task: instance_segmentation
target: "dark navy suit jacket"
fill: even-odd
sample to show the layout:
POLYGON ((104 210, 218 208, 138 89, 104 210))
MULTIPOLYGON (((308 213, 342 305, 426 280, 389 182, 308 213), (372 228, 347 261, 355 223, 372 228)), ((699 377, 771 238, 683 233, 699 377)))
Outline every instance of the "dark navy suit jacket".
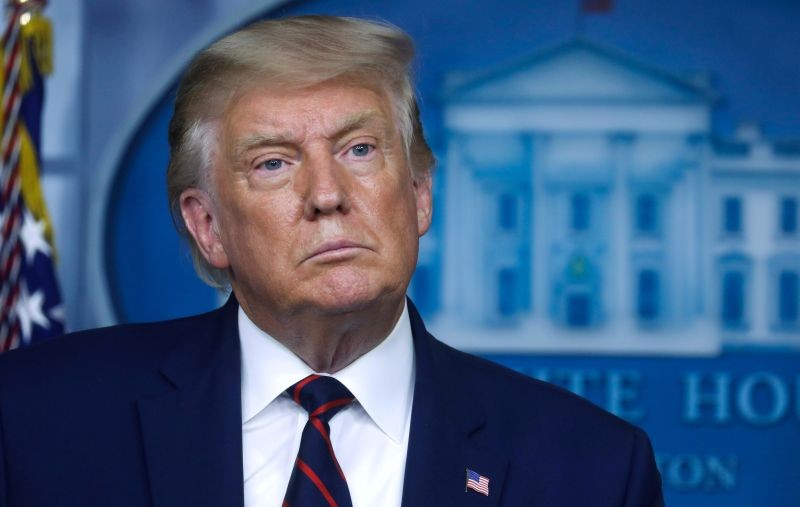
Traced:
MULTIPOLYGON (((232 299, 224 308, 203 315, 161 323, 121 326, 82 332, 38 346, 0 356, 0 506, 242 506, 243 500, 239 349, 236 302, 232 299)), ((416 359, 416 381, 403 498, 403 506, 463 506, 646 507, 662 505, 660 480, 648 439, 642 431, 563 390, 532 379, 448 347, 429 335, 413 306, 409 304, 416 359), (490 479, 488 497, 465 488, 467 467, 490 479)))

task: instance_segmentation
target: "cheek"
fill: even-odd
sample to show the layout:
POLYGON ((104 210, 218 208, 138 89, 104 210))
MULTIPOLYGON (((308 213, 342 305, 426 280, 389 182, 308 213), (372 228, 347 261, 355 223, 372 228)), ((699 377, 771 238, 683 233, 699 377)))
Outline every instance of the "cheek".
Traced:
POLYGON ((236 258, 257 259, 276 255, 275 248, 291 241, 292 235, 287 226, 288 211, 279 203, 275 203, 268 199, 240 201, 229 208, 222 232, 225 242, 234 253, 236 258))
POLYGON ((410 183, 404 184, 400 182, 379 197, 378 204, 384 222, 391 228, 394 235, 394 240, 404 244, 398 245, 402 248, 413 246, 409 244, 418 240, 418 223, 415 197, 410 183))

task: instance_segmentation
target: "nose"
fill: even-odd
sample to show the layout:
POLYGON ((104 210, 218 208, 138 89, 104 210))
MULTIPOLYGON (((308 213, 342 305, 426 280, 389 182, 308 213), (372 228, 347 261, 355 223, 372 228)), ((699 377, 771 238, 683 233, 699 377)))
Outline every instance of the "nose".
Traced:
POLYGON ((345 214, 349 212, 351 207, 350 196, 350 176, 346 168, 336 162, 335 158, 331 154, 319 155, 309 156, 307 163, 303 170, 302 192, 304 199, 304 215, 306 219, 313 220, 323 216, 339 213, 345 214))

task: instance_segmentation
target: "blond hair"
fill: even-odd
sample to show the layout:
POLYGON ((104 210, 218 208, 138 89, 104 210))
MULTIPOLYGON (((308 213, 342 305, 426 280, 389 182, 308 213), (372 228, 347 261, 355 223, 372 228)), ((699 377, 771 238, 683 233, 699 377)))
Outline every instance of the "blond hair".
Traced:
POLYGON ((189 242, 196 271, 202 280, 215 287, 228 286, 228 273, 208 264, 187 230, 180 210, 180 195, 189 188, 201 188, 213 192, 209 178, 217 135, 214 125, 234 97, 256 82, 272 86, 302 88, 341 78, 376 88, 390 99, 397 126, 413 176, 417 179, 429 177, 434 164, 434 157, 424 137, 411 76, 414 47, 411 38, 399 29, 384 23, 348 18, 324 16, 301 16, 254 23, 221 39, 196 55, 190 63, 178 87, 174 112, 169 128, 170 158, 167 174, 167 186, 170 211, 178 232, 189 242))

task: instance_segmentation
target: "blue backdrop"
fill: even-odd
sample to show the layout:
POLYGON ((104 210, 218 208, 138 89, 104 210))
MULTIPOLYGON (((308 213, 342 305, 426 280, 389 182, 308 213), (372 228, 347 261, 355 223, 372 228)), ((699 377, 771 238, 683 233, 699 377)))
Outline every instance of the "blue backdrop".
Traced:
MULTIPOLYGON (((421 247, 420 264, 410 292, 436 335, 455 346, 474 351, 528 374, 562 385, 645 428, 654 440, 669 505, 706 506, 796 505, 800 489, 800 153, 800 101, 797 95, 800 4, 793 2, 616 2, 607 13, 583 13, 578 2, 533 2, 405 2, 387 6, 364 1, 289 2, 262 17, 310 12, 379 17, 405 28, 418 42, 418 73, 424 121, 439 162, 435 179, 436 219, 421 247)), ((218 305, 219 297, 195 278, 187 252, 173 230, 163 189, 167 156, 166 133, 174 87, 173 81, 128 143, 109 196, 104 248, 113 302, 119 321, 157 320, 204 310, 218 305)))

